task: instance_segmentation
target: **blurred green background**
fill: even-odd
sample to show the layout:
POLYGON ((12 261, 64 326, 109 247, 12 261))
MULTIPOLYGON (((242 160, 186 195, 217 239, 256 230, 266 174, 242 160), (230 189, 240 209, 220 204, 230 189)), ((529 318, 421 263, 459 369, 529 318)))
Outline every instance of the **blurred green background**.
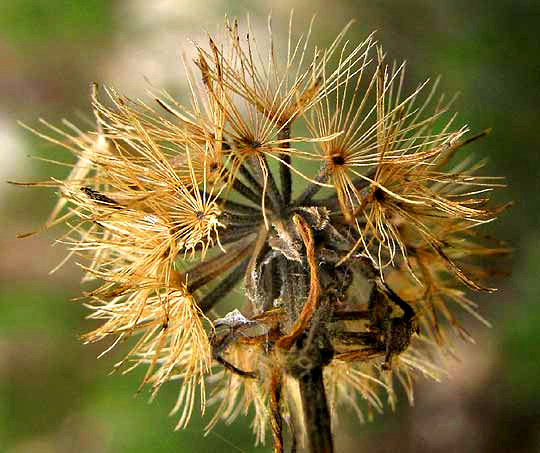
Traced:
MULTIPOLYGON (((512 259, 502 264, 512 275, 499 283, 501 290, 495 295, 479 297, 482 313, 493 322, 493 329, 472 325, 478 344, 460 346, 461 361, 451 364, 450 377, 440 384, 419 380, 413 409, 402 403, 395 414, 388 414, 360 427, 354 417, 343 417, 336 440, 339 452, 540 452, 540 244, 540 33, 540 6, 538 1, 350 1, 324 2, 320 0, 259 1, 127 0, 0 0, 0 175, 2 179, 33 180, 65 174, 65 169, 30 159, 29 155, 63 159, 66 153, 43 142, 16 124, 18 120, 35 127, 40 116, 57 125, 66 116, 84 129, 90 128, 89 91, 92 80, 114 86, 131 97, 144 96, 149 83, 178 93, 186 89, 179 54, 192 51, 188 38, 204 41, 204 32, 219 29, 224 14, 243 15, 249 11, 257 27, 264 28, 266 16, 271 9, 276 26, 285 28, 290 8, 294 8, 298 33, 303 32, 315 12, 314 41, 326 44, 352 17, 357 20, 352 33, 359 40, 374 29, 391 58, 408 60, 408 81, 414 84, 428 76, 443 75, 442 90, 451 94, 458 91, 459 123, 467 123, 473 132, 492 126, 493 134, 474 145, 476 155, 489 158, 487 172, 506 176, 509 188, 498 195, 500 201, 514 200, 516 205, 489 229, 515 249, 512 259)), ((82 346, 77 337, 91 327, 80 304, 68 301, 79 294, 79 269, 72 262, 50 277, 47 272, 65 256, 61 246, 50 247, 55 233, 19 240, 15 234, 33 230, 41 224, 54 203, 55 195, 44 190, 20 189, 3 183, 0 187, 1 242, 0 247, 0 452, 143 452, 270 451, 269 445, 255 449, 247 418, 240 418, 232 426, 218 425, 213 434, 203 438, 205 420, 196 415, 188 429, 174 433, 175 418, 166 417, 175 400, 177 385, 167 385, 151 405, 146 391, 134 398, 142 373, 125 376, 108 374, 122 351, 96 359, 104 345, 82 346)))

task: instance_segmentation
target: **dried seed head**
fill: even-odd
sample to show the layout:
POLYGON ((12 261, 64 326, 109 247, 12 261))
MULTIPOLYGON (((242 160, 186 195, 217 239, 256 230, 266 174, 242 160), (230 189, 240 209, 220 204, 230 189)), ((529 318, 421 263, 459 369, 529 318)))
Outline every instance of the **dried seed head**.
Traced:
POLYGON ((454 316, 450 305, 460 306, 486 324, 465 290, 490 291, 483 282, 489 274, 478 261, 506 252, 498 243, 489 243, 476 230, 504 209, 489 204, 489 192, 500 186, 496 179, 476 175, 482 167, 470 157, 454 166, 454 155, 480 135, 465 139, 466 127, 452 127, 454 117, 444 119, 451 104, 435 98, 437 81, 422 100, 428 81, 407 94, 404 65, 389 64, 371 36, 350 51, 345 29, 326 50, 311 46, 311 25, 305 37, 294 40, 290 23, 286 53, 278 53, 271 30, 268 41, 260 45, 249 26, 245 36, 237 22, 227 20, 224 42, 210 37, 208 47, 199 46, 194 68, 185 63, 191 90, 190 108, 162 92, 155 107, 127 99, 107 88, 108 101, 98 99, 95 86, 92 98, 97 123, 96 132, 83 133, 66 121, 67 133, 45 123, 59 138, 38 134, 71 150, 78 160, 65 180, 29 184, 60 188, 61 198, 45 227, 64 222, 69 226, 61 240, 85 260, 85 279, 95 281, 95 288, 86 294, 92 317, 104 323, 83 338, 93 342, 113 335, 118 342, 138 335, 138 341, 120 366, 149 366, 144 381, 157 390, 164 382, 178 378, 183 382, 174 412, 180 412, 179 428, 187 425, 199 387, 202 409, 215 402, 219 408, 207 428, 254 408, 253 430, 261 443, 269 425, 276 450, 282 449, 284 420, 296 436, 306 431, 311 441, 331 431, 329 422, 316 433, 309 413, 335 414, 339 404, 351 404, 361 419, 383 409, 382 390, 392 407, 395 403, 394 381, 401 383, 412 402, 412 378, 417 373, 438 379, 442 372, 437 360, 446 354, 451 332, 469 338, 454 316), (219 319, 220 302, 234 293, 236 310, 219 319), (205 400, 205 378, 213 367, 211 398, 205 400), (293 127, 304 124, 310 132, 308 137, 293 136, 293 127), (310 174, 306 161, 318 162, 319 173, 310 174), (366 409, 356 401, 357 393, 366 401, 366 409))

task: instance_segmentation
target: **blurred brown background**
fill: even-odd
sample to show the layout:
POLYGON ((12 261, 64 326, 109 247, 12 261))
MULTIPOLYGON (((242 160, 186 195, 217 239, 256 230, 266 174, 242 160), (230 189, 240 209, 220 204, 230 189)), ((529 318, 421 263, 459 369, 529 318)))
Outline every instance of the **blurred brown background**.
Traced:
MULTIPOLYGON (((276 27, 285 29, 289 11, 294 7, 298 34, 305 30, 313 13, 317 13, 313 41, 326 45, 352 17, 357 20, 352 33, 359 40, 374 29, 391 58, 408 60, 408 80, 412 86, 428 76, 443 75, 442 91, 462 93, 454 107, 460 112, 459 123, 467 123, 474 132, 491 126, 494 133, 474 146, 476 156, 489 158, 487 172, 507 177, 509 188, 496 196, 502 201, 513 199, 516 205, 488 229, 516 249, 512 258, 502 265, 512 275, 498 283, 501 289, 496 295, 478 297, 482 313, 495 325, 491 330, 471 322, 477 345, 460 345, 462 361, 451 363, 450 376, 440 384, 419 380, 413 409, 402 403, 395 414, 387 414, 361 427, 351 414, 343 414, 337 441, 339 452, 540 452, 540 184, 540 83, 540 6, 538 1, 351 1, 323 2, 319 0, 274 1, 112 0, 0 0, 0 179, 34 180, 66 174, 66 169, 30 159, 28 155, 67 160, 67 153, 43 142, 16 124, 18 120, 36 127, 41 116, 57 125, 64 116, 85 129, 90 128, 89 88, 92 81, 114 86, 131 97, 145 97, 148 82, 181 94, 185 87, 179 55, 192 49, 188 38, 204 41, 204 31, 215 31, 223 24, 223 14, 243 16, 249 11, 257 27, 264 28, 266 16, 271 9, 276 27)), ((121 355, 119 351, 96 360, 104 345, 82 346, 76 337, 90 328, 83 308, 68 299, 79 295, 79 269, 71 262, 51 277, 47 272, 65 256, 61 245, 51 248, 55 232, 26 239, 15 239, 17 232, 31 231, 42 223, 56 198, 53 192, 0 185, 1 238, 0 249, 0 452, 159 452, 270 451, 269 445, 255 449, 247 418, 240 418, 231 426, 219 425, 211 436, 203 438, 205 419, 196 416, 187 431, 173 432, 175 419, 166 417, 176 398, 176 384, 167 385, 150 406, 147 391, 133 398, 142 376, 140 372, 124 376, 107 374, 121 355)))

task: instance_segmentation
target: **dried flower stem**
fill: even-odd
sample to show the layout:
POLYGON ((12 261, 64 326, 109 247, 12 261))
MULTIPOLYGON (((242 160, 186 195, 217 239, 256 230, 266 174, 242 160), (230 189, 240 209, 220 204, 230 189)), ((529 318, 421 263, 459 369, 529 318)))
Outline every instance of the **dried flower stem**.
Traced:
POLYGON ((328 406, 323 378, 323 368, 319 366, 314 368, 307 372, 301 377, 298 380, 302 403, 308 448, 310 453, 331 453, 334 451, 332 434, 331 429, 331 417, 328 406))
POLYGON ((269 405, 270 411, 270 421, 274 445, 274 453, 283 453, 284 449, 283 436, 283 420, 280 407, 282 391, 282 371, 277 367, 273 369, 270 390, 270 401, 269 405))
MULTIPOLYGON (((282 160, 280 163, 280 174, 282 190, 283 202, 286 207, 290 204, 292 192, 292 175, 290 167, 291 161, 291 157, 289 153, 285 152, 282 156, 282 160)), ((290 148, 290 145, 288 141, 290 138, 290 125, 285 125, 278 133, 278 141, 282 142, 281 146, 282 150, 286 150, 290 148)))

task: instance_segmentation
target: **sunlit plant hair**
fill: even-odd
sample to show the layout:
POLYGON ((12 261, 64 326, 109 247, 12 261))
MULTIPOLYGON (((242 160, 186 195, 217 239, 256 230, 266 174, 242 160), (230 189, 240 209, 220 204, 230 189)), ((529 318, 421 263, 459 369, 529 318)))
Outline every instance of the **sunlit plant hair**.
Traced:
POLYGON ((185 106, 163 91, 152 103, 127 99, 113 89, 92 87, 92 103, 97 125, 94 131, 84 132, 65 120, 62 130, 43 121, 50 131, 35 133, 70 150, 77 159, 66 179, 25 184, 57 188, 60 198, 45 227, 63 224, 66 228, 60 239, 83 264, 84 280, 94 284, 84 295, 90 318, 101 320, 101 326, 82 337, 86 343, 113 337, 107 352, 120 342, 131 341, 131 351, 116 367, 122 370, 145 366, 144 381, 155 393, 165 381, 180 381, 178 401, 172 412, 179 413, 178 427, 186 427, 198 396, 203 413, 208 406, 216 408, 207 429, 221 420, 228 422, 250 411, 257 443, 265 441, 269 427, 275 451, 303 444, 312 452, 333 451, 332 431, 338 422, 338 406, 352 406, 360 421, 395 404, 398 383, 412 403, 414 376, 423 375, 439 380, 455 335, 470 338, 453 313, 460 307, 487 325, 468 296, 469 290, 490 292, 486 262, 505 250, 496 242, 481 235, 479 227, 493 220, 504 207, 490 204, 490 191, 502 185, 498 179, 478 175, 483 166, 464 147, 487 133, 468 134, 467 126, 457 125, 444 96, 437 95, 437 82, 425 81, 410 91, 405 80, 405 64, 390 63, 372 35, 356 46, 347 41, 348 25, 326 49, 313 46, 311 27, 299 38, 292 32, 292 15, 286 46, 278 52, 269 20, 268 38, 256 37, 249 25, 243 32, 236 20, 226 20, 222 38, 209 36, 207 45, 197 45, 194 61, 184 61, 191 101, 185 106))

